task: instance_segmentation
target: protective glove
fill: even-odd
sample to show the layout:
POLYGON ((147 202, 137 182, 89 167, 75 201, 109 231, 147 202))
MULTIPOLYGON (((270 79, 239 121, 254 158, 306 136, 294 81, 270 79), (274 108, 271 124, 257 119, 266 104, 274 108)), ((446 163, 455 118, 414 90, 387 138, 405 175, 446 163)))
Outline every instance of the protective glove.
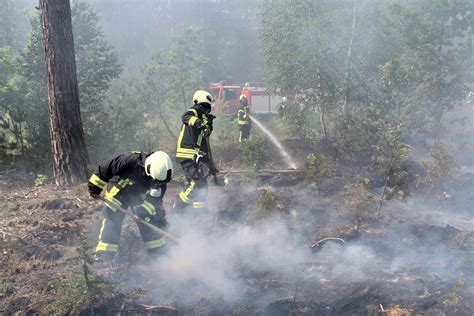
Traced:
POLYGON ((210 136, 212 132, 212 128, 208 125, 206 125, 208 124, 204 125, 202 129, 203 133, 204 138, 205 137, 209 137, 210 136))
POLYGON ((211 114, 208 114, 206 115, 208 119, 211 123, 212 125, 213 120, 217 117, 211 114))
POLYGON ((194 127, 199 128, 197 129, 201 129, 202 124, 203 126, 203 121, 201 119, 197 119, 194 123, 194 127))
POLYGON ((100 194, 102 191, 102 189, 90 182, 88 184, 88 189, 90 196, 96 199, 99 198, 100 194))

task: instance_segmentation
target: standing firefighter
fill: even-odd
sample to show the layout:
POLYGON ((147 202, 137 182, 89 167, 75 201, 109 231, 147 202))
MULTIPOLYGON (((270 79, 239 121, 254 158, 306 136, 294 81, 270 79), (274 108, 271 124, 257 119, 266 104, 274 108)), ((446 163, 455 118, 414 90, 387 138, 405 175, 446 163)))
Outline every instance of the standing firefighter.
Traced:
POLYGON ((250 133, 250 127, 251 129, 250 120, 250 115, 248 103, 247 98, 243 93, 240 97, 240 103, 238 109, 238 124, 240 132, 239 141, 239 142, 243 142, 248 140, 250 133))
POLYGON ((176 156, 183 169, 187 182, 187 187, 179 193, 174 208, 179 211, 184 209, 185 207, 190 206, 194 209, 207 209, 207 193, 208 187, 207 178, 211 175, 216 175, 217 170, 210 154, 210 150, 209 137, 213 129, 213 122, 214 116, 210 114, 211 108, 211 104, 214 100, 211 94, 203 90, 199 90, 194 93, 193 100, 194 104, 182 117, 183 124, 178 139, 176 156))
MULTIPOLYGON (((166 226, 165 212, 162 202, 168 182, 172 179, 173 169, 172 162, 168 154, 159 151, 154 153, 134 152, 127 154, 122 154, 101 163, 98 167, 97 172, 93 174, 89 180, 88 186, 90 195, 96 198, 105 187, 105 200, 112 202, 105 203, 104 210, 106 217, 102 222, 99 235, 99 241, 96 248, 96 254, 97 258, 111 259, 119 248, 122 223, 125 215, 117 209, 117 205, 123 208, 131 207, 134 214, 149 223, 161 228, 166 226)), ((143 224, 137 223, 141 236, 150 255, 156 255, 160 253, 166 243, 164 238, 143 224)))

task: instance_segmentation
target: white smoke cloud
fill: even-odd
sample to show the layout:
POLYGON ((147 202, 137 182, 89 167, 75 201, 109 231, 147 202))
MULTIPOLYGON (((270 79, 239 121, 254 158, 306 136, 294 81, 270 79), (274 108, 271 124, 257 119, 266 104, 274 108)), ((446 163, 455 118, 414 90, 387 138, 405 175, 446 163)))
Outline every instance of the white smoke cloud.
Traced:
MULTIPOLYGON (((357 240, 349 241, 344 244, 328 243, 315 253, 309 246, 309 230, 296 229, 311 223, 313 214, 307 210, 293 209, 289 216, 275 216, 250 224, 239 222, 228 223, 215 221, 215 214, 200 214, 190 211, 180 215, 176 214, 169 215, 170 231, 179 236, 180 244, 170 246, 169 252, 146 270, 150 278, 148 298, 157 303, 177 303, 181 306, 194 306, 203 300, 232 304, 239 303, 251 296, 253 300, 266 304, 277 299, 290 296, 295 288, 320 285, 329 282, 353 283, 364 282, 368 284, 393 280, 403 280, 403 276, 412 275, 427 279, 436 278, 452 281, 462 276, 463 267, 455 263, 462 255, 462 250, 447 248, 447 240, 443 240, 444 234, 443 226, 422 227, 422 233, 413 230, 412 224, 388 226, 371 233, 365 233, 357 240), (286 283, 285 288, 276 286, 265 293, 258 292, 262 279, 273 279, 286 283)), ((406 213, 422 207, 418 204, 404 204, 388 200, 384 212, 396 214, 397 210, 406 218, 406 213)), ((429 221, 422 221, 427 225, 436 223, 429 221)), ((416 223, 417 214, 410 218, 416 223)))

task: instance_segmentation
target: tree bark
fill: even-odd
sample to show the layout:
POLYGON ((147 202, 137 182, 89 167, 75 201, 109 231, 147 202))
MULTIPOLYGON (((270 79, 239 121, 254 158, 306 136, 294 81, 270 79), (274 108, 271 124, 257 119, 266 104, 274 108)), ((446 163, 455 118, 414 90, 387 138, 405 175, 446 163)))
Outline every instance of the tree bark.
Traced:
POLYGON ((50 131, 53 154, 53 174, 56 185, 63 187, 71 186, 84 181, 87 176, 88 155, 84 135, 80 113, 79 94, 76 73, 76 68, 70 4, 69 0, 40 0, 40 8, 45 50, 48 85, 48 95, 50 119, 50 131))

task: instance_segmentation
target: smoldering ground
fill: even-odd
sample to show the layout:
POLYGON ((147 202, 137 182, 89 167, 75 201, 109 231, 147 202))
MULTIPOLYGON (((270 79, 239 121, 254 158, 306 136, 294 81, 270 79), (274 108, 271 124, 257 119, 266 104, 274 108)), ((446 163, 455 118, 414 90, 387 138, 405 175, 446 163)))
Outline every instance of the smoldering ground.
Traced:
MULTIPOLYGON (((195 306, 203 301, 224 303, 229 305, 252 302, 263 307, 276 300, 293 296, 297 290, 317 293, 338 283, 341 296, 352 285, 364 283, 368 286, 382 283, 399 284, 407 295, 415 297, 430 281, 441 281, 451 285, 460 280, 470 284, 473 270, 466 260, 466 248, 454 246, 452 241, 462 235, 456 229, 452 230, 439 226, 413 223, 390 226, 387 222, 381 226, 365 230, 357 240, 348 241, 344 244, 327 243, 317 251, 311 248, 311 236, 289 227, 287 218, 275 215, 251 224, 237 222, 227 223, 217 222, 213 213, 197 216, 192 211, 184 214, 170 214, 170 230, 181 237, 179 244, 170 245, 169 251, 152 265, 141 267, 148 292, 146 298, 156 303, 178 303, 179 306, 195 306), (402 283, 406 280, 421 280, 417 286, 402 283)), ((292 216, 302 222, 311 222, 310 214, 301 211, 302 215, 292 216)), ((321 304, 328 303, 329 298, 323 295, 312 299, 321 304)), ((472 245, 472 233, 467 238, 472 245)), ((421 206, 413 204, 413 210, 421 206)))

